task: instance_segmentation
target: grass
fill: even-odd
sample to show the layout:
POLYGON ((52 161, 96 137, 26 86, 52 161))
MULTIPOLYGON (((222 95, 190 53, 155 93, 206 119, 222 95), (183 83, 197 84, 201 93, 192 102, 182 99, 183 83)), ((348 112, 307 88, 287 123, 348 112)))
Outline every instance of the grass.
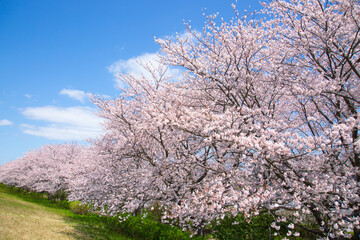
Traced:
POLYGON ((38 194, 28 194, 0 185, 0 239, 4 240, 37 239, 56 239, 67 240, 73 239, 96 240, 108 239, 129 240, 131 239, 108 227, 107 223, 100 217, 96 215, 78 215, 74 214, 68 209, 56 203, 52 203, 38 194))

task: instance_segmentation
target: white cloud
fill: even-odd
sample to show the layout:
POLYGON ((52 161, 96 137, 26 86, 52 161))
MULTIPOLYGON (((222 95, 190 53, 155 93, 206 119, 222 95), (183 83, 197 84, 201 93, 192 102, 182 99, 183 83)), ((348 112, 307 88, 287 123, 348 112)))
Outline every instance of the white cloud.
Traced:
POLYGON ((33 120, 38 120, 48 122, 48 125, 42 126, 38 126, 26 124, 22 124, 23 132, 27 134, 44 137, 49 139, 66 140, 84 140, 98 136, 101 134, 101 128, 100 126, 101 118, 96 115, 95 114, 93 109, 89 107, 73 107, 63 108, 52 106, 45 106, 43 107, 30 107, 23 110, 22 113, 26 118, 33 120))
POLYGON ((33 96, 29 94, 25 94, 24 96, 29 99, 33 98, 31 97, 33 96))
MULTIPOLYGON (((144 66, 148 67, 153 70, 159 70, 162 68, 167 70, 166 71, 165 77, 170 77, 178 78, 181 74, 180 70, 173 67, 169 67, 166 69, 166 66, 160 61, 160 57, 155 53, 145 53, 145 54, 126 60, 121 59, 115 62, 107 68, 109 72, 116 75, 120 73, 131 75, 138 77, 143 76, 149 79, 152 79, 152 75, 144 66)), ((124 84, 118 79, 115 80, 119 87, 124 87, 124 84)))
POLYGON ((72 89, 62 89, 60 92, 61 95, 66 95, 71 98, 80 101, 82 103, 84 103, 87 98, 87 94, 83 91, 72 89))
POLYGON ((23 132, 30 135, 38 136, 43 137, 49 139, 57 140, 76 141, 80 141, 95 137, 99 135, 99 131, 96 129, 86 128, 70 126, 61 126, 57 125, 41 126, 25 125, 21 125, 23 128, 23 132))
POLYGON ((10 121, 6 119, 2 119, 1 121, 0 119, 0 126, 7 126, 12 125, 14 124, 10 121))

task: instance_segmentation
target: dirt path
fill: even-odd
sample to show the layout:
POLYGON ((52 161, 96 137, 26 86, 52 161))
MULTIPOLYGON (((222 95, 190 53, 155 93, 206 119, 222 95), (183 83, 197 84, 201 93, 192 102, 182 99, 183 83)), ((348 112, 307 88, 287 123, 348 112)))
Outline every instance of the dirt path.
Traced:
POLYGON ((75 239, 76 231, 72 226, 65 222, 64 217, 59 213, 57 213, 46 207, 32 203, 23 201, 10 194, 0 191, 0 240, 36 240, 34 239, 49 240, 57 239, 66 240, 75 239))

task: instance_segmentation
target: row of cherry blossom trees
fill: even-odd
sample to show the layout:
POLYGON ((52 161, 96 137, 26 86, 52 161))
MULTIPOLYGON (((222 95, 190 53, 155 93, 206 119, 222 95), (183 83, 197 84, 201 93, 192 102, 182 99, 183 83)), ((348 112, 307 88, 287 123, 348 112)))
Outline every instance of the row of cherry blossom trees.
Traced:
MULTIPOLYGON (((111 205, 115 211, 133 211, 151 201, 160 201, 168 210, 163 219, 179 219, 180 224, 202 228, 212 219, 241 212, 254 215, 261 209, 267 209, 276 215, 280 209, 287 209, 289 213, 290 229, 297 226, 325 238, 351 237, 351 231, 359 235, 360 170, 359 147, 359 123, 360 5, 358 0, 306 0, 282 1, 278 0, 266 4, 260 14, 269 18, 235 16, 230 22, 219 21, 215 15, 209 17, 202 32, 193 31, 188 26, 188 38, 157 40, 161 47, 163 63, 183 69, 182 79, 169 79, 165 73, 166 68, 153 69, 147 65, 143 66, 150 71, 152 78, 146 76, 118 75, 128 86, 117 100, 93 99, 102 110, 101 116, 108 120, 105 127, 108 131, 98 144, 101 153, 113 166, 121 171, 121 191, 112 193, 118 198, 111 205), (304 216, 311 216, 319 227, 311 229, 302 224, 304 216)), ((289 235, 299 234, 290 230, 289 235)), ((275 222, 272 227, 278 228, 275 222)))
POLYGON ((49 194, 49 197, 67 190, 69 186, 70 179, 74 178, 75 169, 82 165, 82 158, 84 147, 74 144, 59 144, 57 145, 46 145, 38 149, 30 151, 20 158, 14 161, 11 161, 1 166, 0 171, 0 182, 10 186, 14 186, 37 192, 43 192, 49 194))
MULTIPOLYGON (((99 115, 105 119, 103 136, 92 142, 91 146, 79 152, 79 162, 73 170, 71 181, 65 181, 70 200, 80 200, 101 208, 108 214, 135 212, 156 201, 165 208, 163 222, 175 222, 187 229, 201 230, 213 220, 229 214, 236 215, 240 213, 250 216, 264 210, 271 212, 278 220, 271 225, 277 231, 281 221, 288 221, 288 236, 299 236, 294 228, 309 232, 320 238, 359 238, 360 216, 360 142, 359 138, 360 76, 360 2, 356 0, 275 0, 263 5, 264 9, 256 15, 240 16, 234 5, 235 17, 227 23, 214 15, 209 16, 202 31, 193 31, 187 26, 188 36, 156 40, 161 46, 161 64, 156 68, 146 63, 142 66, 150 73, 140 76, 119 74, 119 78, 126 84, 118 98, 110 101, 93 96, 93 101, 100 109, 99 115), (168 67, 178 67, 183 74, 176 79, 167 74, 168 67), (317 226, 312 228, 305 224, 305 218, 313 220, 317 226), (278 214, 286 210, 286 218, 278 214)), ((12 169, 12 162, 2 168, 12 169)), ((2 175, 3 182, 13 184, 2 175)), ((32 158, 33 151, 23 158, 32 158)), ((31 189, 42 190, 34 185, 31 189)), ((57 175, 56 179, 67 179, 57 175)), ((53 170, 59 174, 62 170, 53 170)))

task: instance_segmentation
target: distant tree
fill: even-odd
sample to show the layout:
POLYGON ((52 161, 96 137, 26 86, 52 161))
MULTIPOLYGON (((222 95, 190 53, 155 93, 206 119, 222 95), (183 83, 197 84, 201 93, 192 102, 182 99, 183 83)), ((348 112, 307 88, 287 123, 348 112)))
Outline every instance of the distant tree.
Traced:
POLYGON ((80 164, 77 164, 70 179, 68 189, 69 194, 68 199, 71 201, 81 201, 90 204, 95 210, 103 210, 104 214, 109 215, 120 212, 119 207, 127 196, 126 186, 130 183, 124 182, 124 177, 123 173, 125 172, 120 165, 119 162, 111 161, 110 156, 102 153, 98 146, 94 144, 86 149, 80 158, 77 159, 80 164))
POLYGON ((2 183, 8 186, 13 186, 13 187, 21 185, 19 184, 23 182, 24 182, 26 176, 24 174, 24 169, 28 168, 29 166, 25 167, 26 165, 25 160, 24 162, 21 158, 19 159, 7 162, 4 164, 0 166, 0 183, 2 183))
POLYGON ((74 144, 59 144, 57 145, 46 145, 38 149, 27 152, 24 156, 1 167, 0 171, 1 175, 0 182, 9 185, 26 188, 27 189, 38 192, 45 192, 51 195, 61 191, 65 191, 68 186, 70 177, 78 166, 74 165, 79 162, 75 161, 82 154, 83 148, 82 146, 74 144))

